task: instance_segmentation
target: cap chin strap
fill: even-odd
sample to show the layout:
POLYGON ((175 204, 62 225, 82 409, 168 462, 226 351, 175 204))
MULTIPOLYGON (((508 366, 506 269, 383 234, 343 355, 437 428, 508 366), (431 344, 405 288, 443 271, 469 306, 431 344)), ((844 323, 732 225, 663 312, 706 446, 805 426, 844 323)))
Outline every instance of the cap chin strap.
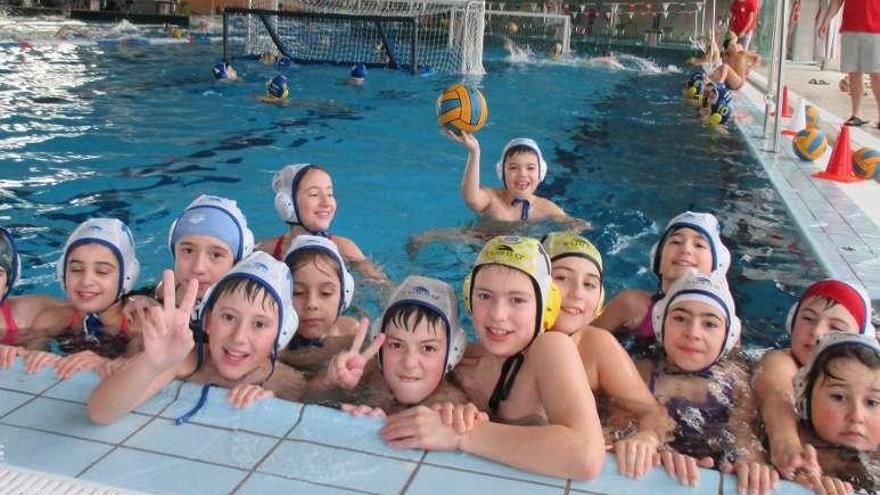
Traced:
POLYGON ((524 199, 516 198, 510 204, 515 207, 521 203, 522 205, 520 220, 528 220, 531 207, 530 202, 524 199))

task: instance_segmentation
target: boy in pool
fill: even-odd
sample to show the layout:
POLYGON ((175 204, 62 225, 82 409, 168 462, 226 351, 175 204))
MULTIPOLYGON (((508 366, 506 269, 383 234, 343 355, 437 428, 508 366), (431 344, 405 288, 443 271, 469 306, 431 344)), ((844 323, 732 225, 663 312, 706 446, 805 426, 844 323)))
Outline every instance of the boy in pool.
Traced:
POLYGON ((880 346, 874 337, 845 333, 831 333, 821 339, 813 356, 797 373, 794 379, 800 422, 799 434, 806 447, 807 457, 820 468, 799 470, 795 479, 820 494, 834 495, 852 493, 857 490, 874 493, 880 479, 880 410, 877 406, 880 401, 880 346))
POLYGON ((196 343, 189 325, 196 298, 197 282, 190 279, 180 307, 174 305, 174 273, 166 269, 163 282, 164 306, 145 308, 140 318, 143 323, 144 351, 136 355, 123 367, 105 379, 93 391, 88 402, 88 413, 93 422, 104 424, 114 422, 133 410, 175 379, 182 379, 203 384, 214 384, 229 389, 227 398, 236 407, 246 407, 254 402, 274 395, 287 400, 300 400, 306 383, 301 374, 284 364, 275 362, 279 352, 295 334, 298 320, 291 301, 292 281, 288 267, 259 251, 244 259, 207 292, 199 314, 209 341, 196 343))
POLYGON ((261 102, 283 105, 287 104, 289 95, 289 84, 288 79, 285 75, 277 74, 267 82, 266 89, 266 94, 259 96, 261 102))
POLYGON ((469 208, 479 214, 498 220, 510 222, 519 221, 532 221, 553 218, 559 219, 566 216, 565 212, 557 205, 550 200, 536 196, 535 191, 547 174, 548 166, 536 142, 527 138, 519 138, 509 141, 502 152, 502 156, 496 165, 496 173, 504 188, 489 188, 480 185, 480 145, 475 136, 462 130, 459 135, 444 131, 449 138, 463 145, 468 152, 468 157, 462 179, 461 194, 469 208))
POLYGON ((741 88, 744 84, 752 67, 760 63, 761 58, 759 54, 750 51, 740 45, 734 34, 733 36, 725 40, 723 48, 722 63, 713 71, 708 76, 713 82, 725 84, 730 90, 735 91, 741 88))
POLYGON ((354 280, 348 271, 336 244, 324 237, 309 235, 299 235, 293 242, 283 259, 293 275, 293 301, 300 323, 296 334, 280 355, 281 361, 303 372, 315 372, 325 369, 330 359, 339 352, 350 347, 358 329, 358 321, 342 314, 350 305, 354 292, 354 280))
POLYGON ((458 405, 468 401, 463 392, 448 382, 445 377, 460 361, 467 345, 467 338, 464 330, 459 326, 457 298, 453 289, 446 283, 436 279, 410 275, 392 294, 381 317, 374 322, 371 332, 373 337, 372 342, 364 352, 359 351, 367 333, 367 320, 363 319, 356 337, 350 349, 333 357, 326 373, 309 384, 316 396, 331 393, 338 395, 338 388, 352 390, 363 380, 367 386, 359 390, 354 399, 361 405, 343 407, 356 414, 381 415, 397 412, 419 404, 453 403, 458 405), (370 360, 377 354, 376 365, 370 360))
POLYGON ((232 81, 237 80, 238 77, 237 72, 230 64, 224 61, 225 62, 219 62, 213 66, 212 71, 215 80, 220 81, 232 81))
POLYGON ((795 398, 792 380, 805 363, 809 362, 819 341, 826 335, 837 333, 856 334, 875 339, 875 330, 871 322, 871 305, 866 293, 855 285, 835 279, 827 279, 812 284, 792 307, 786 321, 786 331, 791 337, 791 349, 768 350, 762 357, 755 371, 753 386, 768 436, 772 461, 783 476, 793 479, 797 471, 804 469, 815 471, 819 466, 809 465, 805 447, 798 434, 798 420, 794 412, 795 398))
POLYGON ((544 332, 552 327, 559 310, 559 295, 552 283, 549 258, 539 242, 530 238, 507 236, 494 238, 485 245, 464 283, 465 305, 472 319, 482 350, 479 357, 463 361, 454 371, 456 380, 479 409, 489 411, 493 421, 480 422, 464 432, 447 424, 440 412, 421 406, 388 417, 380 435, 393 448, 415 448, 431 450, 460 450, 539 474, 578 479, 593 479, 601 471, 605 458, 605 446, 595 402, 582 364, 572 339, 560 332, 544 332))

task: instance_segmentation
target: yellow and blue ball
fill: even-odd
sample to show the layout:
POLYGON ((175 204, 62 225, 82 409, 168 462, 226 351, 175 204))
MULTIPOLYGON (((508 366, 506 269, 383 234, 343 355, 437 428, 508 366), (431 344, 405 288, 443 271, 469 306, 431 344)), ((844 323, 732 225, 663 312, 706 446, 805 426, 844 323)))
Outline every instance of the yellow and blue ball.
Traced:
POLYGON ((488 115, 488 110, 485 98, 478 89, 458 83, 446 89, 437 100, 436 107, 437 118, 440 125, 457 135, 462 131, 470 133, 478 131, 486 122, 488 115))
POLYGON ((819 119, 818 108, 813 105, 805 105, 805 114, 806 128, 809 129, 813 128, 817 128, 819 123, 819 119))
POLYGON ((871 148, 863 147, 852 154, 854 173, 858 176, 864 178, 874 178, 880 180, 880 151, 871 148))
POLYGON ((824 133, 814 128, 809 128, 801 131, 796 134, 793 141, 793 146, 795 153, 801 160, 808 161, 813 161, 821 157, 824 153, 827 147, 827 140, 824 133))

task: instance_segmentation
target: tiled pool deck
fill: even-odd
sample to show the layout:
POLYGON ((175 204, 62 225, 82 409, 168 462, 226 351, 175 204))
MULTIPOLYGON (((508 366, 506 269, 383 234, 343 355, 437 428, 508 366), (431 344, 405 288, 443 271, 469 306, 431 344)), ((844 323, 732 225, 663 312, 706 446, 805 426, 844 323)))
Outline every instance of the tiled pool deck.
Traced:
MULTIPOLYGON (((588 483, 531 474, 461 453, 392 450, 377 438, 381 419, 354 418, 333 409, 272 399, 245 410, 235 410, 225 402, 223 390, 212 389, 205 407, 186 424, 177 427, 173 421, 196 403, 202 386, 175 383, 118 423, 107 426, 92 425, 87 417, 85 403, 98 378, 91 372, 81 373, 66 381, 58 381, 51 369, 34 376, 23 373, 20 360, 9 370, 0 370, 0 493, 11 493, 16 468, 46 472, 124 490, 166 494, 341 494, 345 493, 416 494, 502 493, 506 495, 587 493, 631 495, 635 493, 670 494, 686 493, 712 495, 736 493, 734 478, 703 469, 699 488, 685 488, 668 478, 662 469, 654 469, 640 482, 617 476, 615 462, 610 456, 601 477, 588 483)), ((786 482, 777 493, 798 494, 809 492, 786 482)), ((43 489, 18 486, 13 493, 49 493, 43 489)), ((109 493, 97 489, 80 493, 109 493)))
MULTIPOLYGON (((779 153, 766 152, 770 145, 763 138, 763 95, 754 86, 746 85, 737 97, 735 114, 739 128, 754 153, 761 161, 771 181, 785 203, 791 215, 829 276, 862 282, 875 302, 880 300, 880 182, 871 179, 855 183, 844 184, 811 177, 812 173, 826 169, 842 121, 840 117, 820 108, 820 122, 829 139, 828 149, 822 158, 812 163, 799 160, 795 155, 789 138, 780 135, 779 153)), ((859 129, 851 129, 851 147, 853 151, 863 146, 880 149, 880 140, 859 129)), ((793 104, 798 102, 797 96, 792 93, 793 104)), ((866 98, 865 104, 874 104, 866 98)))

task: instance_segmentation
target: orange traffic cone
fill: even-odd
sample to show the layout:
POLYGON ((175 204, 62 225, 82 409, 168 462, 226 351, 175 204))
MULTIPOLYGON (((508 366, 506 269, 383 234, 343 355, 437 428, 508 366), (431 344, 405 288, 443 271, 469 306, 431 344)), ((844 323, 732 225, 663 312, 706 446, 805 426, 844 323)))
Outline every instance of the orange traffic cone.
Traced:
POLYGON ((837 141, 833 149, 832 154, 825 171, 812 174, 813 177, 847 183, 863 180, 854 175, 852 164, 852 156, 849 131, 849 126, 842 125, 837 141))
POLYGON ((791 118, 793 114, 793 110, 790 104, 789 95, 787 85, 783 86, 782 107, 782 118, 791 118))

